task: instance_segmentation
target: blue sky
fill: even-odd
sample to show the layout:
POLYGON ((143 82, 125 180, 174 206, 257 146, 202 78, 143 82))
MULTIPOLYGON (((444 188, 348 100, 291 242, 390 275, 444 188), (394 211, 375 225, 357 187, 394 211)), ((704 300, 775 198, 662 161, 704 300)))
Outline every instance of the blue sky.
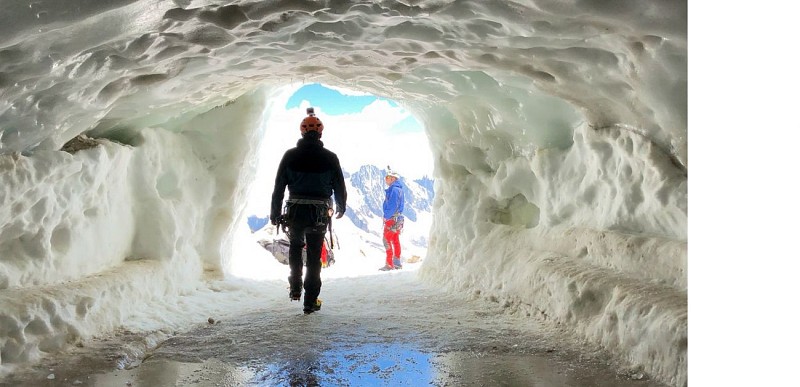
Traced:
MULTIPOLYGON (((312 106, 324 106, 325 111, 329 114, 336 115, 347 114, 359 112, 365 107, 378 99, 377 97, 370 95, 346 95, 337 90, 332 89, 316 83, 303 86, 292 95, 287 102, 286 109, 292 109, 300 106, 301 101, 305 100, 310 102, 312 106)), ((389 100, 383 99, 390 102, 392 106, 397 106, 396 102, 389 100)))
MULTIPOLYGON (((303 86, 296 91, 289 99, 285 106, 285 110, 294 109, 300 107, 302 101, 308 101, 311 106, 321 109, 328 115, 337 115, 356 114, 362 112, 364 108, 377 101, 385 101, 392 107, 400 107, 395 101, 366 94, 358 95, 345 94, 340 91, 316 83, 303 86)), ((391 130, 392 133, 415 132, 421 132, 425 128, 412 116, 410 115, 394 125, 391 130)))

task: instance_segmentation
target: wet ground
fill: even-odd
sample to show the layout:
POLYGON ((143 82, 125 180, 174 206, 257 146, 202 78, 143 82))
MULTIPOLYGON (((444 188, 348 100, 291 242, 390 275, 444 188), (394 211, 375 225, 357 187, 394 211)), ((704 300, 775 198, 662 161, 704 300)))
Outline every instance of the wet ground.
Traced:
POLYGON ((533 386, 664 387, 633 370, 622 370, 607 359, 603 353, 584 346, 562 333, 544 328, 531 317, 514 315, 508 307, 492 301, 447 294, 417 280, 414 272, 394 272, 379 276, 329 280, 324 283, 322 311, 304 316, 298 302, 266 300, 263 308, 238 316, 200 325, 189 331, 155 342, 154 336, 127 333, 85 344, 64 354, 48 359, 34 369, 20 370, 3 380, 2 386, 383 386, 533 386))

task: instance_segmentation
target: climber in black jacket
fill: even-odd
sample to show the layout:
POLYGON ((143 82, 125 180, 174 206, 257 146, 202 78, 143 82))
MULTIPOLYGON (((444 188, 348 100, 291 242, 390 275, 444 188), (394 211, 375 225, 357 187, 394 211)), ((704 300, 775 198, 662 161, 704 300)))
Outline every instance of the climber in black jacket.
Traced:
POLYGON ((286 151, 278 167, 272 198, 270 220, 273 225, 283 222, 286 227, 290 241, 289 263, 290 269, 289 283, 291 300, 299 300, 301 295, 301 285, 305 292, 303 303, 303 311, 307 314, 320 310, 321 302, 318 297, 321 289, 321 263, 320 258, 324 235, 334 213, 331 196, 335 197, 335 211, 337 220, 345 214, 347 194, 343 174, 337 155, 324 147, 320 140, 324 126, 319 118, 315 116, 313 108, 308 108, 308 116, 302 120, 300 127, 302 138, 297 142, 297 146, 286 151), (302 251, 305 244, 307 252, 305 277, 302 281, 302 251), (285 189, 288 185, 289 197, 286 202, 285 213, 281 212, 285 189))

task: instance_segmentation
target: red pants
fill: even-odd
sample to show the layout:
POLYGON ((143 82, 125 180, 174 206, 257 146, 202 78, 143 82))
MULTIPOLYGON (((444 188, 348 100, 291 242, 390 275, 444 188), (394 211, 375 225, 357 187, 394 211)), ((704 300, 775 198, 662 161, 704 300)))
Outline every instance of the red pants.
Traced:
POLYGON ((328 248, 325 244, 325 242, 323 239, 323 244, 321 252, 321 262, 323 267, 327 267, 328 266, 327 257, 328 254, 327 253, 328 248))
POLYGON ((401 248, 399 238, 403 225, 403 221, 396 222, 391 219, 385 221, 383 240, 384 246, 386 250, 386 265, 393 267, 393 258, 399 259, 401 254, 401 248))

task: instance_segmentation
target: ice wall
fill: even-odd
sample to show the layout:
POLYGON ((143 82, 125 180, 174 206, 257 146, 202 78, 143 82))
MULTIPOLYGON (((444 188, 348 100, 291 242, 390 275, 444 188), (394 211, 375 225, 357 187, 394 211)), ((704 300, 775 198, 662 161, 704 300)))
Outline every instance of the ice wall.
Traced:
POLYGON ((459 291, 493 299, 506 305, 510 312, 523 313, 569 327, 580 335, 601 344, 633 367, 674 385, 686 383, 687 316, 686 311, 687 263, 687 171, 671 154, 642 133, 624 126, 595 127, 571 104, 515 82, 503 83, 484 74, 460 72, 438 76, 438 82, 457 96, 449 99, 432 88, 429 93, 441 97, 439 106, 421 111, 437 161, 435 213, 426 265, 420 270, 424 278, 459 291))
POLYGON ((255 92, 227 106, 219 107, 169 129, 157 128, 137 128, 130 137, 130 144, 120 144, 109 140, 83 141, 85 145, 71 154, 65 151, 38 151, 27 156, 18 154, 0 156, 0 212, 0 349, 0 365, 35 360, 44 352, 52 352, 67 344, 113 329, 165 297, 197 289, 204 271, 221 273, 221 266, 229 260, 233 227, 231 220, 244 204, 244 184, 255 171, 251 164, 258 141, 256 128, 260 126, 264 102, 264 93, 255 92))

